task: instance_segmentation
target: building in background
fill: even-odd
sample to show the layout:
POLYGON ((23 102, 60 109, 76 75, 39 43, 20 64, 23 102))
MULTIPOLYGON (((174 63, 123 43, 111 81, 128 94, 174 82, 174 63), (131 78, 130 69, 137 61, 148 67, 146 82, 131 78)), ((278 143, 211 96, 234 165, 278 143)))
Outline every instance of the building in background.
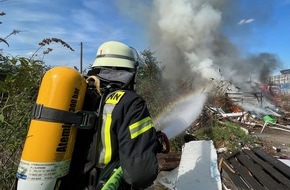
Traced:
POLYGON ((283 95, 290 95, 290 69, 286 69, 288 70, 282 70, 280 71, 280 75, 277 75, 269 77, 268 82, 268 83, 272 85, 276 85, 280 86, 282 96, 283 95))

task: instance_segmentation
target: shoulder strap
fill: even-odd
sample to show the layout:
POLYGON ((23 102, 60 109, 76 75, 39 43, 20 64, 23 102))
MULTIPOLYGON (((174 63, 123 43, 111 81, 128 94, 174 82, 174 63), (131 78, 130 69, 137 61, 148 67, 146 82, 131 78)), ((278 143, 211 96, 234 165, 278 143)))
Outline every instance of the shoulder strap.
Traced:
POLYGON ((108 94, 107 95, 107 91, 105 91, 101 97, 101 98, 97 112, 98 112, 99 116, 97 122, 97 123, 95 126, 95 131, 96 131, 93 137, 93 140, 91 152, 92 158, 92 162, 87 163, 85 167, 85 172, 86 172, 92 169, 97 163, 97 149, 100 145, 99 144, 100 140, 97 140, 101 138, 101 128, 103 116, 103 109, 105 102, 105 100, 108 94))
POLYGON ((110 88, 108 87, 104 87, 106 88, 102 89, 103 91, 100 102, 98 108, 97 112, 99 113, 98 122, 97 120, 97 125, 95 125, 95 132, 93 136, 93 139, 91 151, 90 153, 91 157, 91 162, 89 162, 85 165, 84 172, 85 173, 89 172, 89 177, 88 186, 91 186, 96 187, 100 174, 98 174, 95 168, 96 164, 97 166, 98 159, 97 154, 97 150, 98 150, 100 146, 102 119, 103 121, 103 110, 105 103, 107 97, 110 92, 110 88))
POLYGON ((100 148, 101 144, 101 128, 103 120, 103 110, 106 103, 107 98, 111 93, 116 91, 117 90, 110 85, 100 88, 99 93, 102 94, 101 97, 97 110, 96 110, 98 114, 98 119, 94 129, 95 133, 94 133, 90 151, 91 158, 90 159, 91 161, 85 164, 84 173, 89 173, 89 177, 88 186, 95 187, 99 187, 100 183, 99 182, 103 181, 103 179, 107 178, 119 164, 119 161, 112 162, 112 163, 108 165, 103 169, 101 173, 98 172, 100 171, 96 171, 95 166, 97 165, 98 161, 98 157, 97 153, 100 148))

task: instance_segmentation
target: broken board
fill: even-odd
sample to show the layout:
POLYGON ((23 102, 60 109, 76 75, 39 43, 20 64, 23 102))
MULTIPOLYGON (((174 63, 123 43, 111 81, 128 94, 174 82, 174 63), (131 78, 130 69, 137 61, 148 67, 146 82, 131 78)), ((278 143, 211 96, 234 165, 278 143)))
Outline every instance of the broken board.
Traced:
POLYGON ((271 156, 259 148, 255 148, 248 150, 244 150, 231 153, 222 154, 219 159, 219 167, 223 179, 223 183, 232 190, 249 189, 261 190, 268 189, 276 189, 283 190, 290 189, 290 167, 285 164, 277 159, 271 156))

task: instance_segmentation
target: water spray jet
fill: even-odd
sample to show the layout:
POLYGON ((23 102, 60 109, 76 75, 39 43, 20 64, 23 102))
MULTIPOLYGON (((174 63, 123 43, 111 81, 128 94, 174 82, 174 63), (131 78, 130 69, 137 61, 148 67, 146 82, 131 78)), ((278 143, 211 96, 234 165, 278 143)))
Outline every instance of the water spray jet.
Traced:
POLYGON ((166 112, 160 115, 154 122, 157 129, 162 131, 166 134, 169 139, 172 139, 179 135, 190 127, 191 124, 197 119, 201 112, 207 97, 206 94, 201 94, 193 93, 186 96, 175 102, 172 106, 168 108, 166 112))

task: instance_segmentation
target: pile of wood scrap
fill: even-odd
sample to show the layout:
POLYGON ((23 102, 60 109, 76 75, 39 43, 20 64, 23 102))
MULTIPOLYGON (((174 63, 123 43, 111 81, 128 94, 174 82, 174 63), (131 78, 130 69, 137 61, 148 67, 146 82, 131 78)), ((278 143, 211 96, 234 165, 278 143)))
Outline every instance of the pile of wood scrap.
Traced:
POLYGON ((231 153, 225 153, 219 156, 219 168, 223 179, 223 183, 227 188, 232 190, 249 189, 253 189, 257 190, 261 189, 277 189, 281 190, 285 189, 290 189, 290 167, 279 160, 271 156, 262 150, 258 148, 254 148, 250 150, 248 149, 231 153))
POLYGON ((282 116, 281 113, 274 112, 271 108, 271 112, 269 112, 269 108, 264 110, 268 110, 267 114, 261 115, 263 114, 257 114, 243 111, 226 113, 222 108, 208 107, 207 105, 206 109, 207 109, 214 114, 218 116, 220 121, 224 120, 228 120, 232 122, 239 123, 246 126, 257 127, 261 127, 261 129, 260 133, 262 133, 266 127, 287 132, 290 132, 290 124, 289 126, 290 120, 282 116))

